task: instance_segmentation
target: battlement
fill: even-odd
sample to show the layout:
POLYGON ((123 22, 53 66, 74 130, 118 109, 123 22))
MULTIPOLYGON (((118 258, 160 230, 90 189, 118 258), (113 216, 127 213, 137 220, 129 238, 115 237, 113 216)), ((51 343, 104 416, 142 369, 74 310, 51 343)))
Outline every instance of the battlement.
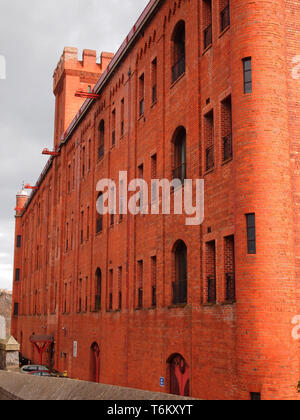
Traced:
POLYGON ((53 79, 53 88, 55 92, 58 85, 64 73, 71 73, 74 75, 82 75, 82 72, 97 75, 99 78, 103 72, 106 68, 109 63, 112 59, 115 54, 107 52, 102 52, 100 58, 100 62, 97 62, 97 54, 96 50, 84 49, 82 55, 82 60, 79 59, 79 53, 77 48, 71 47, 65 47, 62 55, 56 68, 54 72, 53 79))

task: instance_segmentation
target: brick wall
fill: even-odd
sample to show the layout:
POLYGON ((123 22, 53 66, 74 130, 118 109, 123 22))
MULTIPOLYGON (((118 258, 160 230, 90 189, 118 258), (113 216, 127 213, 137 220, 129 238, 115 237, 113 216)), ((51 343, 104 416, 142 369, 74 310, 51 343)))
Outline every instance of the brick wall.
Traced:
POLYGON ((171 355, 180 354, 190 367, 190 392, 192 396, 208 399, 250 399, 250 392, 260 392, 263 398, 297 398, 299 345, 291 339, 291 320, 299 308, 295 277, 295 258, 297 254, 297 210, 293 211, 292 193, 297 198, 297 176, 289 168, 290 146, 295 160, 297 148, 291 138, 297 138, 297 125, 294 121, 298 105, 293 83, 288 79, 285 56, 295 54, 299 45, 296 37, 298 10, 292 0, 231 1, 231 27, 220 34, 220 3, 212 9, 213 44, 205 52, 202 45, 207 2, 188 0, 176 2, 162 1, 148 24, 101 91, 100 99, 92 103, 60 149, 60 156, 53 159, 28 207, 16 220, 16 234, 23 235, 23 248, 16 251, 15 262, 21 269, 21 281, 14 285, 14 302, 20 302, 19 316, 13 319, 13 331, 26 357, 38 361, 29 341, 31 333, 55 336, 54 364, 58 370, 67 370, 70 377, 88 380, 95 377, 92 344, 98 343, 100 350, 100 382, 160 391, 160 377, 166 378, 165 392, 170 390, 169 376, 171 355), (113 226, 109 215, 103 217, 103 229, 96 234, 96 184, 100 179, 109 178, 118 182, 119 170, 127 170, 129 180, 137 176, 139 167, 143 166, 143 178, 149 183, 153 169, 153 158, 156 154, 155 171, 158 179, 171 178, 174 167, 174 135, 182 126, 186 132, 186 162, 187 178, 205 178, 205 221, 200 227, 186 227, 184 216, 131 215, 115 216, 113 226), (175 274, 174 246, 181 240, 187 248, 187 271, 188 293, 186 305, 172 305, 175 274), (225 275, 228 264, 224 238, 235 235, 235 256, 237 303, 227 303, 225 275), (185 72, 173 83, 172 75, 174 31, 180 21, 185 21, 185 72), (231 95, 232 106, 233 159, 223 160, 224 101, 231 95), (216 303, 207 306, 207 242, 215 245, 216 303), (257 255, 247 255, 245 214, 256 212, 257 228, 257 255), (242 58, 252 56, 253 70, 253 94, 244 95, 242 58), (205 115, 215 115, 210 131, 214 147, 214 167, 206 171, 207 130, 205 115), (143 309, 136 311, 136 291, 139 261, 143 261, 143 309), (96 272, 99 267, 102 275, 102 310, 95 313, 96 272), (157 59, 157 101, 153 104, 151 73, 153 59, 157 59), (156 308, 152 304, 152 257, 156 259, 156 308), (118 307, 117 271, 122 266, 122 311, 118 307), (99 127, 102 119, 105 123, 104 154, 99 156, 99 127), (144 114, 140 117, 140 76, 144 74, 144 114), (107 298, 113 271, 112 310, 107 311, 107 298), (83 304, 78 314, 78 281, 85 280, 80 293, 83 304), (86 159, 84 176, 81 167, 84 147, 86 159), (77 356, 72 355, 74 342, 79 343, 77 356), (115 128, 115 144, 111 143, 115 128), (291 29, 287 38, 285 28, 291 29))

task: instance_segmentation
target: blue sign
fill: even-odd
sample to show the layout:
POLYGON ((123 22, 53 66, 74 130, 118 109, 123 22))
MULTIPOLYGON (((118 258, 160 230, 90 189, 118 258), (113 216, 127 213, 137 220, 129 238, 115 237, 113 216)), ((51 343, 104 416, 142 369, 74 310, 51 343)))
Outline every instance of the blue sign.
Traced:
POLYGON ((165 378, 161 377, 160 380, 160 385, 161 387, 165 387, 165 378))

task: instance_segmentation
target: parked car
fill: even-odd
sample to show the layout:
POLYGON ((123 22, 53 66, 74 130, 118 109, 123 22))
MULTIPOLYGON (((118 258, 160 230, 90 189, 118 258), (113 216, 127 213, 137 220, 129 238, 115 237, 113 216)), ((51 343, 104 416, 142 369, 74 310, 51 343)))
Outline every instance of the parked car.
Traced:
POLYGON ((51 372, 43 371, 35 371, 28 373, 32 376, 48 377, 50 377, 54 376, 49 373, 51 372))
POLYGON ((35 365, 26 365, 21 368, 20 371, 23 374, 30 374, 39 372, 43 372, 50 373, 47 367, 43 366, 35 365))

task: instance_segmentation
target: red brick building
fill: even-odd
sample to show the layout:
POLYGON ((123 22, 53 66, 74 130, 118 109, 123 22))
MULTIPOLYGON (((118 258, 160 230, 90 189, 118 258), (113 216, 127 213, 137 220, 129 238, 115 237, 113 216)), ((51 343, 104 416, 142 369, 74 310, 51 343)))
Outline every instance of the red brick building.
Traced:
POLYGON ((300 125, 299 121, 300 81, 295 75, 295 58, 300 50, 300 14, 298 0, 193 0, 151 0, 115 56, 103 52, 100 65, 96 63, 96 52, 85 50, 81 62, 76 49, 66 48, 54 75, 54 92, 56 99, 54 150, 29 199, 23 191, 17 196, 15 264, 12 333, 20 342, 23 355, 37 363, 40 358, 32 342, 48 338, 50 342, 42 360, 75 378, 157 391, 163 391, 210 399, 296 399, 299 379, 299 343, 292 338, 292 318, 300 313, 300 196, 300 125), (119 171, 128 171, 128 178, 159 179, 187 178, 205 180, 205 218, 202 226, 186 226, 184 215, 99 215, 96 210, 97 182, 105 177, 118 182, 119 171), (91 92, 97 96, 85 99, 74 95, 79 91, 91 92))

